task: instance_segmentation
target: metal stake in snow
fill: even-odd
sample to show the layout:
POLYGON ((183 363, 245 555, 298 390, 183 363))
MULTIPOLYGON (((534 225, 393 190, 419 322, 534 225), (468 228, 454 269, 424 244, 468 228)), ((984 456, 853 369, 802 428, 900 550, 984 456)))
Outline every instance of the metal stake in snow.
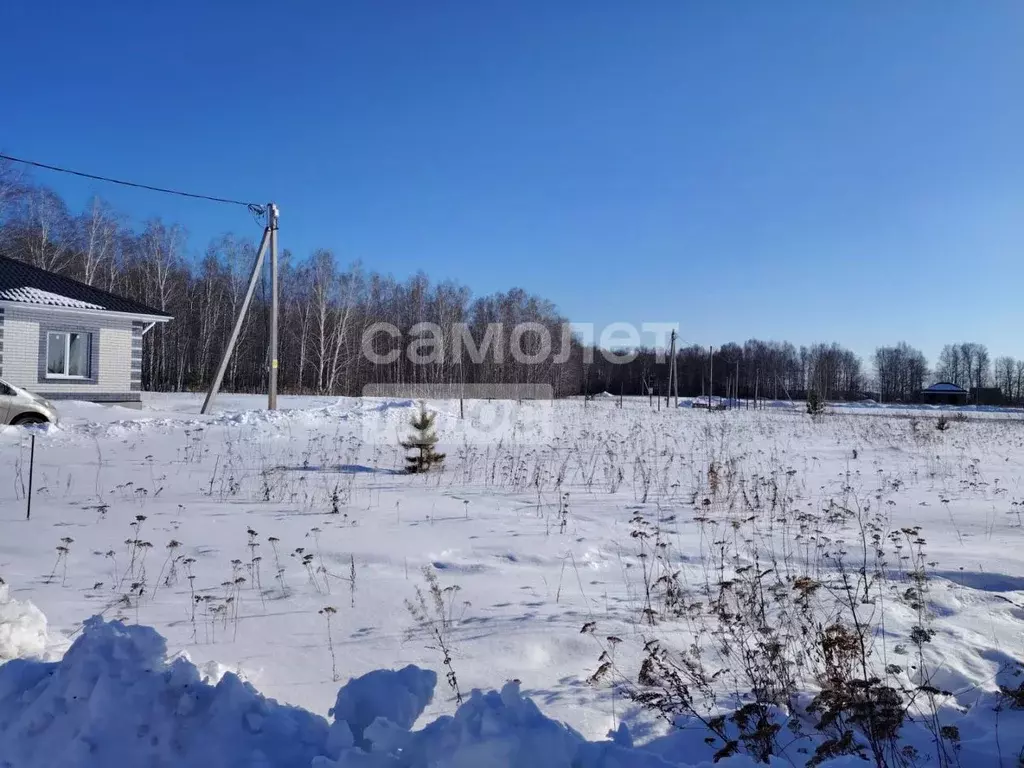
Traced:
POLYGON ((244 298, 215 377, 201 409, 201 413, 207 413, 219 391, 225 373, 254 293, 258 277, 261 273, 264 258, 269 244, 271 252, 271 310, 269 347, 268 410, 276 409, 277 405, 278 335, 277 336, 278 314, 278 284, 277 253, 278 209, 274 203, 268 203, 266 210, 267 221, 244 298))
POLYGON ((26 520, 30 520, 33 484, 34 457, 35 441, 35 434, 30 435, 30 460, 28 484, 26 520))

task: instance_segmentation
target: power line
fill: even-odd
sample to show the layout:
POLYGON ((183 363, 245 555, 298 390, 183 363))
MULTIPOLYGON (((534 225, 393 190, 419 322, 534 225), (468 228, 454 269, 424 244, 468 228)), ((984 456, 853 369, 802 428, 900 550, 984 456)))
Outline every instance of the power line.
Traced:
POLYGON ((184 197, 236 205, 245 207, 256 216, 263 216, 266 211, 265 207, 259 204, 231 199, 187 192, 117 179, 83 172, 30 160, 23 159, 0 153, 0 158, 35 167, 114 184, 184 197))

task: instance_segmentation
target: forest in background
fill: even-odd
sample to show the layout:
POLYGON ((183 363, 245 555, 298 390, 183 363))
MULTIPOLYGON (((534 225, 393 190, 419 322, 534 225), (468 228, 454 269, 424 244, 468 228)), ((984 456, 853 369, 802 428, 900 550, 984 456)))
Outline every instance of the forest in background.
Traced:
MULTIPOLYGON (((331 249, 321 248, 301 257, 285 249, 280 257, 280 392, 359 396, 367 385, 551 384, 557 397, 606 391, 627 394, 665 393, 669 367, 663 351, 641 347, 629 363, 614 363, 573 337, 567 352, 561 349, 562 328, 569 322, 551 301, 518 288, 479 297, 454 280, 433 281, 422 271, 403 280, 340 261, 331 249), (373 364, 363 352, 363 333, 376 323, 389 323, 404 333, 424 321, 441 326, 442 359, 429 365, 413 364, 404 354, 388 365, 373 364), (538 363, 518 363, 508 355, 474 360, 457 343, 455 327, 464 323, 478 346, 495 322, 503 328, 500 344, 508 350, 514 326, 536 322, 550 330, 555 353, 538 363)), ((189 251, 186 231, 180 224, 154 219, 137 226, 97 196, 83 210, 73 211, 57 193, 0 159, 0 253, 144 303, 173 315, 173 322, 157 325, 148 335, 143 360, 143 388, 160 391, 196 391, 209 387, 245 292, 258 238, 227 233, 212 240, 200 255, 189 251)), ((946 345, 932 368, 920 351, 903 342, 877 349, 866 366, 859 356, 835 342, 796 347, 789 342, 752 340, 715 347, 683 346, 676 352, 680 396, 733 393, 743 397, 800 398, 813 389, 826 399, 858 399, 868 394, 888 402, 918 400, 921 388, 932 381, 948 381, 967 388, 999 387, 1006 402, 1024 402, 1024 361, 1002 356, 992 360, 985 345, 971 342, 946 345)), ((223 384, 224 391, 257 392, 266 389, 269 280, 259 284, 223 384)))

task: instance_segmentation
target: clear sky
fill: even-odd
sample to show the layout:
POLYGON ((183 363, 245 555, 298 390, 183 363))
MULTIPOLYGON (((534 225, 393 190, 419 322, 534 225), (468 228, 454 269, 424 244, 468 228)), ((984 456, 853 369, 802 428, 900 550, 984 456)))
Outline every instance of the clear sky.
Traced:
MULTIPOLYGON (((1024 355, 1024 6, 1019 0, 888 2, 616 0, 366 0, 113 2, 6 1, 0 73, 0 152, 215 195, 280 203, 282 244, 303 258, 318 245, 400 278, 421 268, 434 278, 456 278, 480 294, 517 285, 550 298, 575 322, 681 321, 683 341, 714 344, 751 337, 840 342, 867 356, 876 344, 908 340, 933 359, 944 341, 986 342, 993 354, 1024 355)), ((38 172, 77 208, 97 191, 138 222, 155 214, 188 226, 196 253, 220 231, 260 232, 244 210, 185 201, 38 172)))

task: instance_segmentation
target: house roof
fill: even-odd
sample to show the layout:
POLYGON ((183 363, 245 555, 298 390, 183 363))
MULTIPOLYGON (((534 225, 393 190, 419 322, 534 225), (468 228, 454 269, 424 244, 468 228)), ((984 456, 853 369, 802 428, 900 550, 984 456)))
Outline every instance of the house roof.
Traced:
POLYGON ((0 255, 0 300, 33 305, 69 309, 96 310, 171 319, 171 315, 143 304, 102 290, 61 275, 0 255))
POLYGON ((928 393, 964 394, 967 394, 967 390, 955 384, 948 382, 939 382, 934 384, 921 391, 928 393))

